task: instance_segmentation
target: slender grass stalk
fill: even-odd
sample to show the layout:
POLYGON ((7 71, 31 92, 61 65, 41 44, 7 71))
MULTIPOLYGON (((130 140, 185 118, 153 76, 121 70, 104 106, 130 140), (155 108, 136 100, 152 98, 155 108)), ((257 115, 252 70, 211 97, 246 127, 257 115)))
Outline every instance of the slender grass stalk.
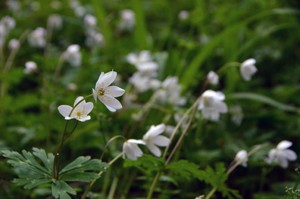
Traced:
POLYGON ((109 195, 108 193, 108 198, 106 199, 114 199, 114 196, 118 182, 118 178, 116 177, 114 177, 110 190, 109 195))

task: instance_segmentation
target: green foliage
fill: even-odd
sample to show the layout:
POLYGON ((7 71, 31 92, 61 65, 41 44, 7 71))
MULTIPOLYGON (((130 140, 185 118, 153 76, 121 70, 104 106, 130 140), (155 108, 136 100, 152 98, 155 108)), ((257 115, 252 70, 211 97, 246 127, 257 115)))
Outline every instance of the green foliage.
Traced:
POLYGON ((108 167, 108 164, 104 163, 97 159, 91 159, 91 157, 85 157, 81 156, 76 159, 67 165, 59 172, 60 176, 59 180, 53 179, 53 169, 54 155, 51 153, 46 154, 44 149, 33 148, 33 153, 23 150, 21 154, 17 152, 13 151, 6 150, 2 151, 3 156, 8 159, 7 161, 14 169, 18 176, 14 181, 17 185, 22 186, 26 189, 32 189, 44 184, 51 185, 52 189, 52 195, 56 198, 67 199, 71 198, 68 194, 76 195, 76 191, 72 188, 65 182, 90 182, 99 178, 101 173, 105 172, 108 167))
POLYGON ((199 178, 202 172, 201 171, 199 168, 199 166, 193 163, 186 160, 178 160, 180 161, 173 162, 171 163, 166 166, 166 170, 169 171, 174 174, 180 178, 187 180, 189 180, 193 178, 199 178))
POLYGON ((140 170, 144 173, 148 175, 150 175, 154 173, 152 172, 157 172, 162 168, 164 164, 162 158, 159 158, 151 155, 145 154, 143 156, 139 158, 135 161, 129 160, 130 159, 125 159, 124 163, 124 167, 134 167, 140 170))

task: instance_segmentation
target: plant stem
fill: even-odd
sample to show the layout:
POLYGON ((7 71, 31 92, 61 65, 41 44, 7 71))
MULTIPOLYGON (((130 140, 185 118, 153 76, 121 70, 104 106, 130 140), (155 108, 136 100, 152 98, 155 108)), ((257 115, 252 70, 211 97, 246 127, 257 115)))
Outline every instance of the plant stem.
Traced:
POLYGON ((147 195, 147 199, 151 199, 156 185, 159 178, 161 174, 161 170, 158 172, 157 173, 152 183, 149 191, 147 195))
MULTIPOLYGON (((82 199, 86 199, 87 195, 91 190, 91 189, 98 178, 101 177, 101 176, 103 172, 104 171, 100 171, 98 174, 99 177, 91 182, 86 190, 83 194, 81 198, 82 199)), ((109 165, 110 166, 121 157, 122 157, 123 153, 122 151, 119 155, 118 155, 112 160, 108 163, 109 165)))

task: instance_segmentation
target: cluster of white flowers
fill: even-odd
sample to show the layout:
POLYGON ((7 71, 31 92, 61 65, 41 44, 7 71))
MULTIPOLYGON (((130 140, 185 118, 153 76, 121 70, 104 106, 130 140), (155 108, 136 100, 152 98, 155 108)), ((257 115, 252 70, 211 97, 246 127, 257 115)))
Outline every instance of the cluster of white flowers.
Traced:
POLYGON ((46 29, 42 28, 43 27, 39 27, 37 28, 29 34, 28 39, 29 44, 33 47, 36 47, 41 48, 45 47, 46 43, 46 39, 47 33, 46 29))
MULTIPOLYGON (((95 89, 93 89, 93 95, 96 102, 98 98, 112 113, 117 110, 122 108, 121 103, 114 98, 120 96, 124 94, 124 90, 116 86, 109 86, 116 80, 117 72, 111 71, 107 73, 101 73, 96 84, 95 89)), ((84 97, 80 96, 76 98, 74 103, 74 107, 67 105, 60 105, 58 108, 59 112, 66 120, 75 119, 82 122, 86 121, 92 118, 88 115, 92 110, 94 106, 92 102, 86 102, 84 97)))
POLYGON ((76 44, 71 44, 73 45, 70 45, 64 53, 63 55, 63 59, 69 63, 71 65, 75 67, 79 67, 81 64, 81 59, 80 46, 76 44))
POLYGON ((151 126, 149 130, 144 135, 142 140, 130 139, 123 143, 123 158, 127 157, 128 159, 132 160, 136 160, 137 158, 142 156, 143 154, 142 150, 138 147, 138 144, 144 145, 148 146, 147 147, 155 156, 160 157, 161 155, 161 151, 158 147, 165 147, 169 145, 170 141, 171 140, 167 137, 162 135, 161 134, 165 131, 166 127, 164 124, 160 124, 155 126, 156 125, 151 126))
POLYGON ((120 12, 120 20, 118 24, 118 29, 122 31, 130 31, 134 28, 135 24, 135 15, 133 11, 129 9, 125 9, 120 12))
POLYGON ((74 12, 77 17, 81 17, 84 16, 85 12, 86 14, 86 9, 82 6, 78 0, 70 0, 70 6, 74 11, 74 12))
POLYGON ((4 16, 0 21, 0 47, 2 47, 4 45, 6 37, 10 31, 14 28, 16 23, 14 18, 13 18, 9 16, 4 16))
POLYGON ((88 14, 84 16, 84 22, 85 28, 86 40, 85 42, 87 46, 92 47, 94 46, 101 47, 104 45, 104 38, 102 34, 98 31, 97 25, 97 21, 96 17, 90 14, 88 14))

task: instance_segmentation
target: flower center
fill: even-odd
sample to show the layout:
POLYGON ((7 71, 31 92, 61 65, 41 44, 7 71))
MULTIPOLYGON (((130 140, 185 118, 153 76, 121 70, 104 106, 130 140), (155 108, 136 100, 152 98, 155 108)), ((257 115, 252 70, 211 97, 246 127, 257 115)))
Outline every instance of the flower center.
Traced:
POLYGON ((76 115, 79 119, 82 115, 81 112, 77 112, 76 115))
POLYGON ((105 94, 105 90, 102 88, 101 87, 98 91, 98 95, 100 95, 101 96, 105 94))

